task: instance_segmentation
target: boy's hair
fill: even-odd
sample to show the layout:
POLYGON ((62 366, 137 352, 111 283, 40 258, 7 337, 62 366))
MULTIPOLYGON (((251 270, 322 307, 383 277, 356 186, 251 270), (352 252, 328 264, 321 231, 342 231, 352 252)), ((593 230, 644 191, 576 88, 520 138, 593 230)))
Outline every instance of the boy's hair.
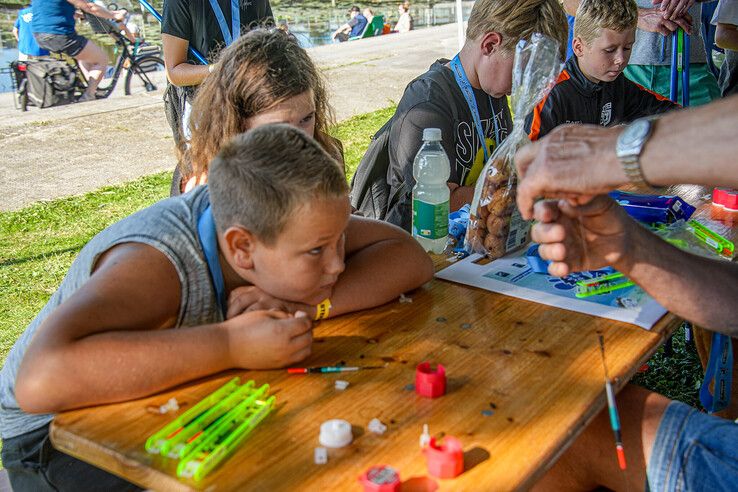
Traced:
POLYGON ((239 135, 223 146, 211 164, 208 182, 212 211, 218 231, 222 234, 229 226, 240 225, 252 233, 262 242, 272 245, 297 207, 316 199, 331 199, 347 196, 348 188, 342 168, 317 142, 300 130, 286 124, 269 124, 239 135))
POLYGON ((637 28, 638 8, 635 0, 582 0, 577 10, 574 27, 574 36, 579 37, 588 45, 601 34, 601 29, 609 29, 619 32, 637 28))
POLYGON ((558 0, 517 0, 513 1, 499 0, 477 0, 473 7, 469 18, 466 36, 468 40, 475 40, 480 36, 490 32, 499 32, 503 38, 503 49, 508 53, 513 52, 518 42, 522 39, 529 39, 533 33, 537 32, 543 34, 559 43, 561 57, 565 57, 568 34, 568 25, 563 7, 558 0))

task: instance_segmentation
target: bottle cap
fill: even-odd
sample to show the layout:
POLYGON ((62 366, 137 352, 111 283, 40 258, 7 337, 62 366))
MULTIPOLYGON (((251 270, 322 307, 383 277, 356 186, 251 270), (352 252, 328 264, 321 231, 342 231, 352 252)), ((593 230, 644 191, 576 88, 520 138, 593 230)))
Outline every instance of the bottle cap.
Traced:
POLYGON ((391 467, 386 465, 370 467, 364 474, 359 477, 359 481, 363 486, 365 492, 394 492, 400 490, 401 483, 399 473, 391 467))
POLYGON ((338 448, 343 447, 351 443, 353 438, 352 433, 351 424, 345 420, 337 419, 332 419, 322 423, 320 428, 319 441, 322 446, 333 448, 338 448))
POLYGON ((434 398, 439 397, 445 394, 446 386, 446 382, 445 369, 443 365, 438 364, 435 369, 432 369, 429 362, 423 362, 417 366, 416 370, 415 387, 415 391, 422 396, 430 398, 434 398))
POLYGON ((440 141, 442 138, 442 134, 440 129, 436 128, 427 128, 423 130, 423 137, 422 137, 424 141, 440 141))
POLYGON ((460 441, 456 438, 452 436, 446 436, 441 443, 432 438, 429 445, 422 450, 426 458, 428 473, 432 476, 439 478, 452 478, 457 476, 463 472, 464 468, 464 462, 463 449, 460 441))
POLYGON ((738 211, 738 191, 730 189, 722 188, 714 188, 713 193, 713 204, 722 206, 724 208, 729 211, 738 211))

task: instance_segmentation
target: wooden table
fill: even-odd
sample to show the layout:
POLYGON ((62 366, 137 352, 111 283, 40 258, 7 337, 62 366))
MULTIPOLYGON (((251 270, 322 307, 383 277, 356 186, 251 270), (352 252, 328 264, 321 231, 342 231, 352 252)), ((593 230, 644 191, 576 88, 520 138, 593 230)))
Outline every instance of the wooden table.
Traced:
POLYGON ((509 490, 527 488, 536 481, 605 405, 603 374, 596 333, 604 333, 609 370, 620 389, 681 321, 668 313, 650 332, 624 323, 587 316, 435 279, 411 295, 412 303, 395 303, 322 323, 316 328, 313 354, 303 365, 387 365, 382 369, 335 375, 287 375, 285 371, 232 372, 196 382, 141 400, 68 412, 58 415, 50 428, 54 447, 141 485, 156 490, 360 490, 356 478, 371 465, 388 464, 399 471, 404 482, 403 490, 433 490, 434 483, 442 490, 509 490), (278 409, 263 422, 233 456, 199 483, 175 478, 175 462, 145 453, 145 439, 173 418, 173 414, 158 416, 146 411, 146 406, 163 404, 173 396, 185 410, 236 374, 260 384, 269 383, 277 397, 278 409), (465 472, 454 480, 426 480, 426 465, 417 441, 426 422, 432 435, 456 435, 465 449, 465 472), (333 418, 347 419, 354 427, 354 443, 348 447, 330 451, 327 465, 315 465, 312 459, 322 421, 333 418), (448 377, 447 395, 433 400, 418 396, 407 386, 414 382, 415 366, 425 360, 445 365, 448 377), (389 427, 383 436, 368 433, 367 425, 375 416, 389 427), (351 382, 345 392, 333 389, 336 378, 351 382))

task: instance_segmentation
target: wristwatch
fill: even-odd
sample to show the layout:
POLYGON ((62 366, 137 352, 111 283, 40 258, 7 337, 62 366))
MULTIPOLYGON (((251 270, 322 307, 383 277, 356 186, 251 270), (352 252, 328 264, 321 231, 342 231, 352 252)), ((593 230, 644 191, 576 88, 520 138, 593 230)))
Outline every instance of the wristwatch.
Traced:
POLYGON ((647 117, 636 120, 627 126, 623 132, 618 136, 616 147, 616 154, 620 162, 625 175, 626 175, 631 183, 641 188, 652 189, 656 189, 645 180, 640 161, 640 156, 645 145, 652 133, 656 118, 652 117, 647 117))

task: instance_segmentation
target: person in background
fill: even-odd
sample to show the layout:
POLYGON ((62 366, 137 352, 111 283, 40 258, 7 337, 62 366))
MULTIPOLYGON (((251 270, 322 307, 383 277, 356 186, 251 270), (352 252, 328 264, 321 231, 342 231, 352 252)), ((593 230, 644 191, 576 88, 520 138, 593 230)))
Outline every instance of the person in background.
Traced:
POLYGON ((394 28, 394 31, 402 33, 407 32, 413 29, 413 19, 409 12, 410 5, 408 1, 398 5, 399 18, 397 23, 394 28))
POLYGON ((104 51, 98 46, 76 32, 75 27, 75 13, 77 9, 83 12, 105 19, 110 19, 120 23, 125 17, 125 12, 120 10, 110 11, 104 7, 84 0, 34 0, 32 4, 33 17, 31 23, 34 36, 39 46, 51 52, 63 53, 76 59, 88 82, 86 91, 78 101, 94 100, 97 87, 104 76, 107 67, 108 59, 104 51))
POLYGON ((368 22, 366 17, 361 13, 361 9, 357 6, 352 6, 349 12, 350 20, 341 26, 335 31, 332 34, 331 38, 340 42, 344 42, 349 40, 352 37, 361 35, 366 27, 368 22))
POLYGON ((719 83, 723 97, 738 93, 738 0, 720 0, 712 21, 716 26, 715 39, 715 44, 725 50, 725 59, 723 64, 720 69, 719 83))
POLYGON ((269 0, 252 0, 238 2, 240 7, 236 13, 231 11, 232 2, 228 0, 167 0, 164 4, 161 28, 164 60, 167 78, 170 83, 165 94, 165 109, 173 134, 175 143, 180 150, 189 140, 189 117, 197 88, 214 69, 214 65, 221 50, 237 39, 239 35, 256 26, 266 25, 272 21, 272 12, 269 0), (206 58, 208 65, 203 65, 189 51, 190 46, 206 58), (221 26, 218 20, 219 16, 225 21, 221 26))
POLYGON ((13 27, 12 32, 18 44, 18 61, 26 61, 31 58, 48 55, 48 50, 40 48, 33 35, 31 26, 33 15, 32 8, 30 5, 18 11, 18 15, 13 27))
POLYGON ((367 20, 367 24, 371 24, 372 21, 374 17, 374 13, 372 9, 368 7, 367 7, 365 8, 364 8, 362 13, 367 20))

